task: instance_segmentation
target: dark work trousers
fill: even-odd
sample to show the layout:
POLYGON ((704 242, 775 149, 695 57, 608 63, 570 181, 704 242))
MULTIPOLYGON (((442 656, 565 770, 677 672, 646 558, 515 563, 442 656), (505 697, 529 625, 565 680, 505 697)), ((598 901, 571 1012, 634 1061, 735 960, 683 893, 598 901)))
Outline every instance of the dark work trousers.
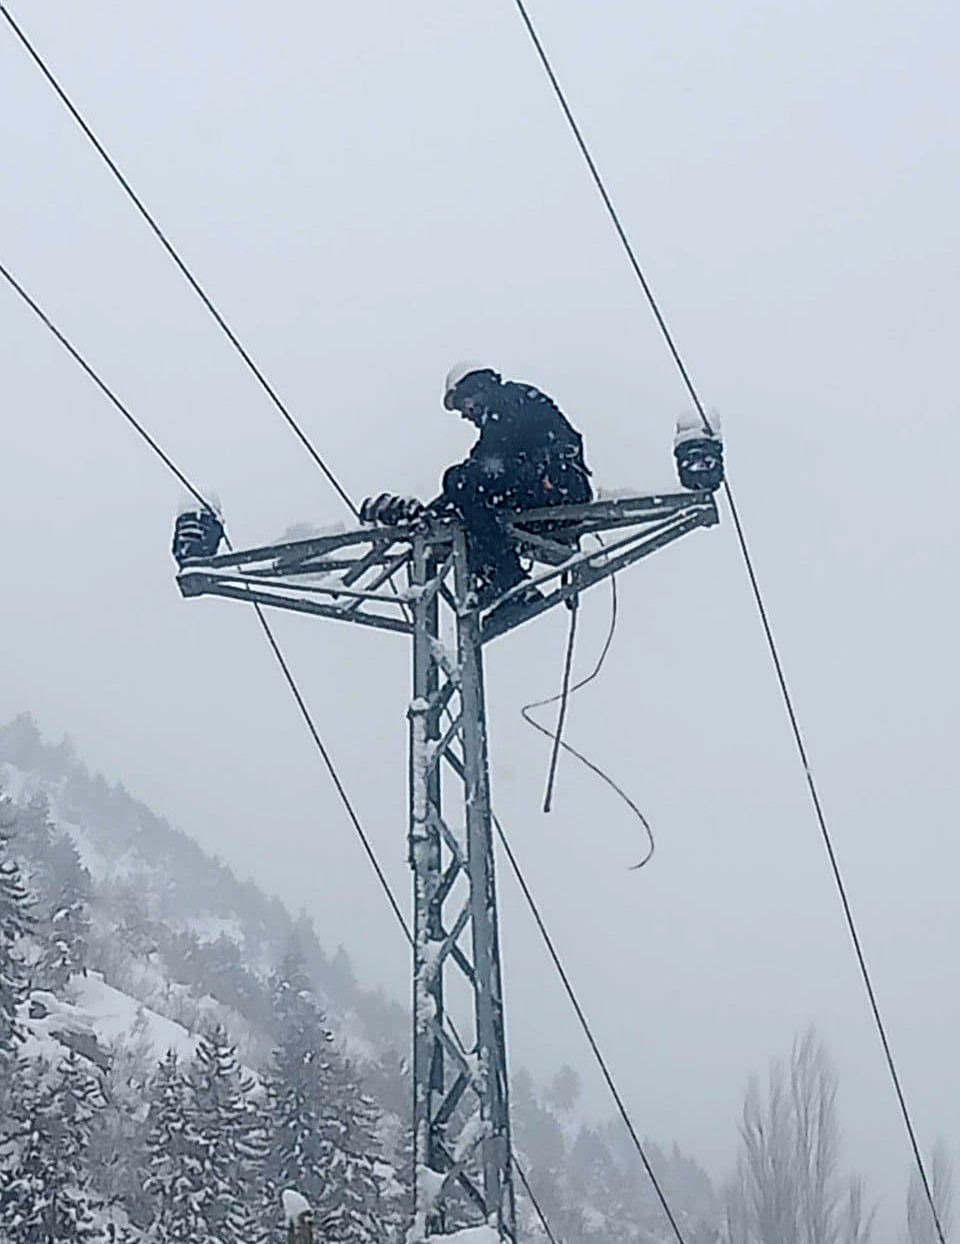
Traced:
POLYGON ((516 586, 525 578, 514 541, 503 529, 502 520, 527 510, 556 505, 586 503, 593 497, 589 479, 581 472, 568 466, 561 467, 538 478, 516 481, 509 485, 503 475, 490 476, 475 462, 469 461, 450 468, 444 479, 444 497, 462 517, 468 534, 468 560, 475 587, 482 601, 488 601, 516 586))

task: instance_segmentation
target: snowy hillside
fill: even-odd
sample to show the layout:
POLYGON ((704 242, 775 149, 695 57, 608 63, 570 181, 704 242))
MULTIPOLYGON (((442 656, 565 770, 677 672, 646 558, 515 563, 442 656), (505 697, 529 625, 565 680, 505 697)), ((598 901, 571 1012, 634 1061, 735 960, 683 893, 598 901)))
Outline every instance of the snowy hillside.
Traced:
MULTIPOLYGON (((362 1244, 401 1239, 409 1207, 407 1020, 401 1007, 358 986, 344 952, 321 948, 307 919, 294 920, 278 901, 245 883, 126 792, 88 773, 67 744, 49 746, 26 716, 0 729, 0 788, 7 797, 0 840, 0 1074, 0 1141, 0 1240, 8 1242, 208 1239, 237 1244, 284 1238, 279 1191, 298 1187, 317 1209, 325 1240, 362 1244)), ((587 1128, 578 1119, 579 1082, 567 1068, 545 1089, 520 1070, 513 1079, 516 1141, 550 1221, 568 1244, 657 1244, 666 1238, 661 1214, 618 1127, 587 1128)), ((650 1145, 653 1161, 696 1241, 710 1238, 717 1205, 708 1179, 693 1161, 650 1145)), ((520 1205, 525 1239, 542 1238, 530 1205, 520 1205)))

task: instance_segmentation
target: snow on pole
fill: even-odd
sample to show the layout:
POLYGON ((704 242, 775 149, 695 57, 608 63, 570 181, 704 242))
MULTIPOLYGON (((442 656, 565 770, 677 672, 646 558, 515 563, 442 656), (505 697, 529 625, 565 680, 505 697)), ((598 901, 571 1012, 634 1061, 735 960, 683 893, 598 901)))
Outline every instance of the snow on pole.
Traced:
POLYGON ((313 1244, 313 1232, 314 1218, 312 1210, 307 1200, 295 1190, 287 1189, 280 1194, 287 1228, 289 1244, 313 1244))
MULTIPOLYGON (((185 489, 181 489, 176 511, 176 517, 186 514, 197 513, 199 505, 197 496, 185 489)), ((222 505, 218 494, 212 490, 201 493, 210 508, 222 522, 223 514, 222 505)))

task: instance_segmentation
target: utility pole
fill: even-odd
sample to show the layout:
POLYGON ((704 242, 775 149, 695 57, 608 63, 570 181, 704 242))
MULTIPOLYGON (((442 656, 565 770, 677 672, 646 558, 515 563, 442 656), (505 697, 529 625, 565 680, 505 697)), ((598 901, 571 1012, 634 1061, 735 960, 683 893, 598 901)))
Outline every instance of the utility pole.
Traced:
POLYGON ((530 581, 541 590, 540 600, 498 608, 518 595, 516 589, 484 611, 478 610, 467 565, 467 535, 456 517, 429 517, 401 526, 366 525, 296 541, 218 555, 220 523, 210 512, 181 514, 174 541, 183 596, 214 595, 394 632, 413 640, 413 693, 409 708, 409 858, 414 884, 413 959, 414 1219, 408 1239, 416 1244, 473 1226, 489 1226, 505 1244, 517 1241, 493 829, 490 793, 483 653, 487 643, 592 587, 693 530, 719 521, 713 493, 723 478, 719 441, 702 433, 677 444, 681 481, 698 491, 625 498, 511 514, 504 524, 533 566, 530 581), (467 1030, 459 1033, 451 1017, 469 1017, 467 1030))

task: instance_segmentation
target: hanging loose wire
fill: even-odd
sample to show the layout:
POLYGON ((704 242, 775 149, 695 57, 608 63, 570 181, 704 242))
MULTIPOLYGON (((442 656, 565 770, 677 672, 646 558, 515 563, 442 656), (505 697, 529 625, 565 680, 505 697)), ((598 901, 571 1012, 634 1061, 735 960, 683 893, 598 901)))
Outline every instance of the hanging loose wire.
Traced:
MULTIPOLYGON (((776 641, 730 483, 724 480, 723 490, 729 508, 754 599, 814 811, 875 1025, 908 1137, 910 1146, 940 1244, 946 1244, 946 1238, 888 1035, 883 1021, 864 950, 808 754, 776 641)), ((710 434, 712 430, 705 408, 645 274, 531 17, 525 0, 513 0, 621 243, 627 258, 705 430, 710 434)))
MULTIPOLYGON (((390 907, 411 947, 414 941, 411 930, 330 754, 322 740, 314 720, 282 650, 260 604, 251 602, 259 623, 338 795, 390 907)), ((179 483, 204 510, 214 514, 215 508, 205 497, 89 363, 1 261, 0 275, 49 331, 179 483)), ((552 1230, 541 1205, 532 1188, 525 1170, 511 1147, 511 1161, 550 1244, 561 1244, 552 1230)), ((466 1050, 452 1019, 446 1017, 454 1042, 466 1058, 466 1050)), ((224 531, 224 542, 232 552, 234 547, 224 531)))
POLYGON ((572 667, 575 648, 579 610, 579 598, 575 596, 568 602, 570 609, 570 618, 560 695, 554 698, 554 702, 559 699, 558 717, 552 746, 545 794, 543 804, 543 812, 548 814, 551 810, 558 762, 569 701, 572 667))
POLYGON ((359 511, 354 502, 270 382, 229 325, 221 312, 188 266, 129 181, 65 91, 11 12, 8 6, 0 0, 0 13, 80 129, 86 136, 136 209, 287 424, 355 518, 359 517, 359 511))
MULTIPOLYGON (((632 797, 599 766, 561 737, 560 748, 571 755, 605 784, 625 803, 641 824, 648 843, 647 850, 639 862, 630 866, 630 870, 639 870, 650 862, 655 852, 655 839, 648 819, 632 797)), ((619 593, 616 575, 612 575, 610 579, 611 599, 610 623, 600 653, 594 666, 586 676, 569 687, 568 696, 572 696, 598 678, 606 662, 616 634, 619 618, 619 593)), ((533 716, 534 709, 549 707, 557 703, 559 697, 555 695, 523 706, 521 710, 522 717, 530 726, 549 739, 555 739, 560 732, 552 732, 533 716)), ((602 546, 602 538, 595 536, 602 546)))

